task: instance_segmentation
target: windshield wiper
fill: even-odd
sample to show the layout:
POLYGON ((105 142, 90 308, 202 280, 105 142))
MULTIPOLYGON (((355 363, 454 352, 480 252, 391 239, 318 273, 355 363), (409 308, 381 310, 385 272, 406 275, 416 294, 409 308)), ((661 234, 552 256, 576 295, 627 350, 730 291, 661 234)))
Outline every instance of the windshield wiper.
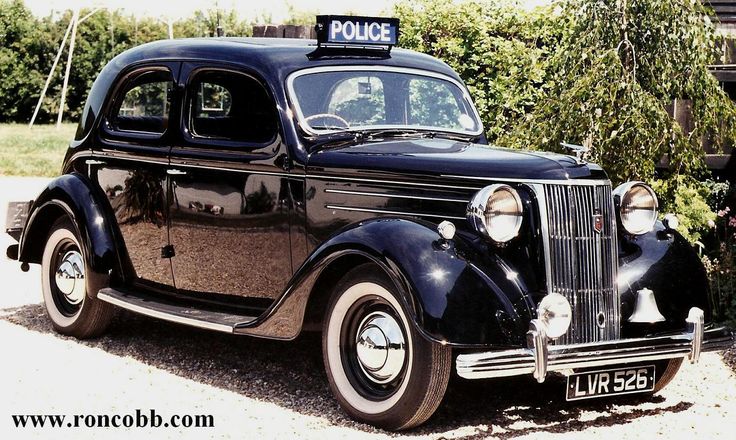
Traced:
POLYGON ((432 139, 437 137, 454 140, 464 141, 468 141, 472 136, 469 135, 457 134, 441 131, 402 129, 381 129, 377 130, 362 130, 358 136, 356 131, 356 140, 373 140, 379 138, 425 138, 432 139))
POLYGON ((467 142, 471 136, 437 131, 406 129, 366 129, 362 130, 349 130, 327 133, 319 136, 320 141, 313 145, 314 150, 342 146, 346 142, 362 142, 388 138, 398 138, 402 139, 415 138, 421 138, 432 139, 437 137, 454 140, 467 142))
POLYGON ((379 130, 363 130, 356 133, 356 139, 360 138, 362 140, 373 140, 379 138, 391 137, 398 138, 409 138, 413 137, 428 138, 433 138, 437 136, 437 133, 433 131, 419 130, 395 129, 381 129, 379 130))

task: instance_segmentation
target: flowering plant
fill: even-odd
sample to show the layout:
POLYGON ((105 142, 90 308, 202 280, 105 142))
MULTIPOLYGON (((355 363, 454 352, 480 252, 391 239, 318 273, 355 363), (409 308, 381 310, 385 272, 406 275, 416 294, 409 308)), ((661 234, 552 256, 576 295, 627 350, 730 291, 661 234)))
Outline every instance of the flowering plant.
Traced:
POLYGON ((715 221, 709 219, 708 224, 711 231, 706 240, 710 246, 706 246, 699 242, 695 242, 700 249, 701 258, 709 278, 711 290, 710 297, 714 318, 720 321, 730 321, 736 323, 736 213, 732 214, 730 207, 726 206, 722 209, 718 210, 715 221), (712 250, 703 252, 707 247, 712 250))

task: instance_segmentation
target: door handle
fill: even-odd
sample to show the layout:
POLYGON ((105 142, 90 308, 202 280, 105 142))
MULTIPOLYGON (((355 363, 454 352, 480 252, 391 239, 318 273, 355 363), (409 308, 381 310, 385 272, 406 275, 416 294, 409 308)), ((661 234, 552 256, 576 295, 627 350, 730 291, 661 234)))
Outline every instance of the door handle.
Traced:
POLYGON ((185 171, 180 170, 176 169, 167 169, 167 174, 169 175, 176 176, 187 175, 187 172, 185 171))
POLYGON ((85 161, 85 164, 89 166, 99 165, 103 165, 106 163, 103 161, 93 159, 89 159, 85 161))

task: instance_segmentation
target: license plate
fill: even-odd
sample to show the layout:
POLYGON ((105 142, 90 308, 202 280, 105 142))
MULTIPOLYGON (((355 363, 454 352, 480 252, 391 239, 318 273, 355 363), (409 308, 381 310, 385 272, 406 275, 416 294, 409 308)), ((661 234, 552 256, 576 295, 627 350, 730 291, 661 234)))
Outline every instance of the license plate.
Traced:
POLYGON ((21 231, 25 226, 31 202, 9 202, 7 206, 6 217, 6 232, 17 231, 21 231))
POLYGON ((655 383, 655 365, 650 365, 612 370, 593 371, 573 374, 567 377, 567 400, 570 401, 616 395, 628 394, 653 391, 655 383))

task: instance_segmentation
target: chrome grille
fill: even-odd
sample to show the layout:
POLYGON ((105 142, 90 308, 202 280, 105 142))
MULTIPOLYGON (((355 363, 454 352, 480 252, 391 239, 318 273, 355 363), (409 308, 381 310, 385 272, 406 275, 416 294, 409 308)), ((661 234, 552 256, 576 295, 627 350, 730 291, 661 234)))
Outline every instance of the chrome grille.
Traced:
POLYGON ((556 341, 557 345, 620 339, 620 301, 616 285, 617 259, 617 248, 615 215, 610 183, 602 182, 594 185, 583 185, 551 184, 543 186, 547 215, 542 214, 542 221, 546 221, 547 233, 543 234, 549 257, 547 275, 548 291, 559 293, 567 298, 573 308, 573 317, 570 330, 556 341), (595 215, 602 216, 602 229, 598 233, 595 228, 595 215))

